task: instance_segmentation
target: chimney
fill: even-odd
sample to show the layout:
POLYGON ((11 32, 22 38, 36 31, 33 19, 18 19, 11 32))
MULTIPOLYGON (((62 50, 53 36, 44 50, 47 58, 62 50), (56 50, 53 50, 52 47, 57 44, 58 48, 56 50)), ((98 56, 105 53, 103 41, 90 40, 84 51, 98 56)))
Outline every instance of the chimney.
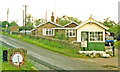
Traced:
POLYGON ((58 18, 57 16, 56 23, 57 25, 58 23, 58 18))
POLYGON ((54 22, 54 18, 53 13, 52 11, 51 22, 54 22))

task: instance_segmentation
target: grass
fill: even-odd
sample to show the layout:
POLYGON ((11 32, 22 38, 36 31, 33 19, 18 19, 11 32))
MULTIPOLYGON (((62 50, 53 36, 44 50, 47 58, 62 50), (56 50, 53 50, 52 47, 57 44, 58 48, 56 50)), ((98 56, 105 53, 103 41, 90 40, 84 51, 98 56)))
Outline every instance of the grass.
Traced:
MULTIPOLYGON (((35 70, 34 64, 33 64, 29 61, 27 61, 27 65, 18 67, 14 67, 11 63, 5 62, 2 61, 2 58, 0 58, 0 63, 1 61, 0 66, 0 70, 35 70)), ((0 55, 1 57, 2 55, 3 50, 10 49, 4 46, 1 46, 0 55)))
POLYGON ((118 68, 118 67, 110 65, 105 65, 102 67, 109 68, 118 68))
MULTIPOLYGON (((28 37, 30 36, 13 35, 10 35, 10 38, 11 37, 22 40, 35 45, 41 47, 52 51, 55 52, 62 54, 66 56, 73 57, 80 57, 80 55, 78 55, 78 49, 76 48, 72 48, 69 46, 61 42, 62 43, 55 41, 57 42, 53 41, 50 41, 46 39, 39 39, 33 38, 35 39, 28 37)), ((4 33, 2 32, 3 35, 5 35, 9 36, 7 33, 4 33)))

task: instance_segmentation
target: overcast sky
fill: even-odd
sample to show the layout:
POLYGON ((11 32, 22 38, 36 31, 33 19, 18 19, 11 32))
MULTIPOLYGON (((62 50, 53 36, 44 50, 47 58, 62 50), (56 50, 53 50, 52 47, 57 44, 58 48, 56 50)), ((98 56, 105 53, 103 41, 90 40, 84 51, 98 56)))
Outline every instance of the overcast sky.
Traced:
POLYGON ((22 10, 24 9, 23 5, 25 5, 25 4, 29 6, 28 8, 27 6, 27 14, 31 14, 34 18, 35 19, 41 18, 45 18, 45 13, 47 9, 47 20, 50 21, 50 17, 52 13, 53 10, 54 14, 54 15, 60 17, 64 15, 80 18, 78 19, 83 21, 87 20, 89 18, 91 13, 92 13, 92 15, 95 20, 103 22, 103 18, 104 19, 108 17, 110 17, 110 20, 115 20, 113 21, 118 22, 118 3, 120 0, 1 0, 0 9, 0 21, 1 21, 7 20, 7 8, 9 8, 9 16, 8 20, 10 23, 13 19, 14 21, 18 20, 18 23, 21 27, 22 23, 22 17, 23 19, 22 10))

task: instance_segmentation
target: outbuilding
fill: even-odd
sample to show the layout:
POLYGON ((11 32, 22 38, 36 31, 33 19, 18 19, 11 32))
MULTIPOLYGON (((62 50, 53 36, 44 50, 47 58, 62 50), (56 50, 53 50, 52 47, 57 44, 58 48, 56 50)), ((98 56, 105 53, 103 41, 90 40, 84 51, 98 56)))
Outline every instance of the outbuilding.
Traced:
POLYGON ((80 42, 81 45, 81 49, 84 50, 91 50, 104 51, 105 49, 105 31, 109 29, 109 28, 105 26, 99 22, 93 19, 92 16, 91 14, 90 18, 78 26, 73 29, 76 29, 77 33, 77 42, 80 42))

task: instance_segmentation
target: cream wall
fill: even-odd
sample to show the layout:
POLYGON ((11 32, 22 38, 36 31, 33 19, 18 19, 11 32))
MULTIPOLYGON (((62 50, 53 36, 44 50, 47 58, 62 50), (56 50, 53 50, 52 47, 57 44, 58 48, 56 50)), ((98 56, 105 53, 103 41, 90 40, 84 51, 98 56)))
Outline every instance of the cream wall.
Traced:
MULTIPOLYGON (((84 25, 77 29, 77 42, 81 42, 81 31, 87 31, 90 32, 90 31, 102 31, 103 32, 103 41, 101 41, 101 42, 105 42, 105 29, 94 23, 92 23, 92 24, 88 23, 84 25)), ((100 42, 100 41, 99 42, 100 42)))

